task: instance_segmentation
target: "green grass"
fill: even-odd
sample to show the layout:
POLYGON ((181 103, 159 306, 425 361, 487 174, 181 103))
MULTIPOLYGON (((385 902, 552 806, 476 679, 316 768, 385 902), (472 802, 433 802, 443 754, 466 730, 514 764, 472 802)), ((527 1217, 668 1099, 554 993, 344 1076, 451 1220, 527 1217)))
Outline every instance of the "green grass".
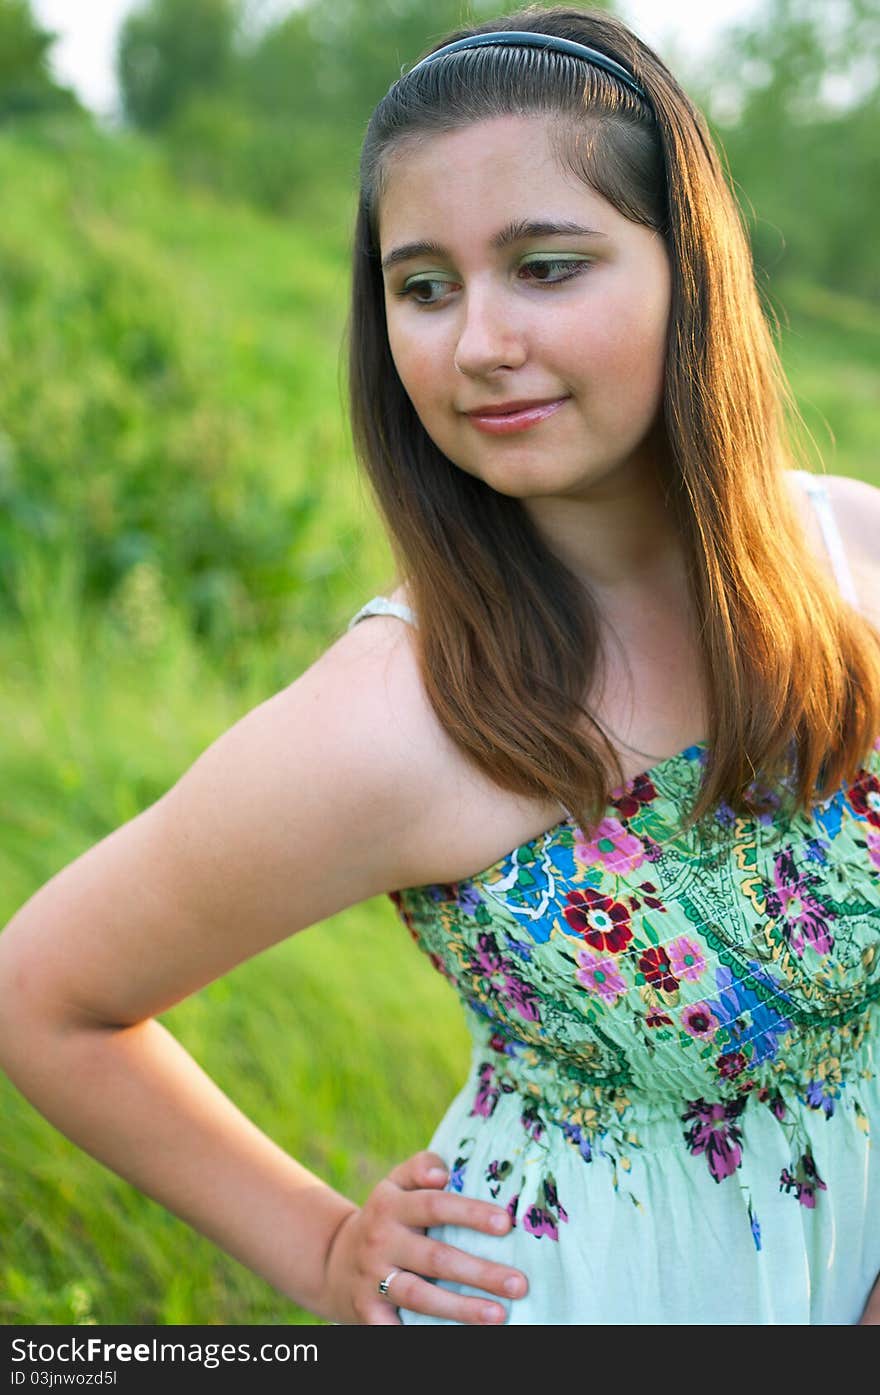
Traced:
MULTIPOLYGON (((219 733, 305 668, 389 575, 389 550, 355 473, 340 407, 338 346, 345 314, 349 198, 306 204, 302 221, 284 222, 174 186, 154 151, 140 143, 58 133, 0 138, 0 175, 4 188, 0 324, 0 498, 23 510, 0 552, 17 610, 0 628, 0 926, 58 869, 161 795, 219 733), (152 515, 171 530, 177 510, 211 492, 219 569, 226 565, 233 608, 278 585, 271 634, 256 627, 243 643, 194 638, 169 557, 149 551, 88 599, 83 583, 96 548, 116 546, 118 531, 154 486, 171 490, 167 514, 152 515), (242 478, 250 481, 266 512, 310 493, 315 501, 290 545, 297 564, 290 573, 268 571, 246 533, 226 559, 223 528, 243 512, 242 478), (88 531, 88 547, 36 528, 24 470, 11 485, 9 458, 44 478, 47 497, 63 499, 88 531), (248 566, 256 555, 249 593, 234 590, 238 567, 248 566), (144 344, 165 364, 159 376, 144 369, 144 344)), ((466 1071, 469 1044, 454 995, 413 945, 386 897, 350 909, 263 953, 164 1015, 162 1020, 237 1104, 279 1144, 356 1202, 399 1160, 424 1146, 466 1071)), ((0 1323, 299 1323, 313 1318, 66 1140, 0 1078, 0 1323)), ((781 349, 798 399, 827 470, 880 482, 880 345, 876 309, 809 285, 773 286, 773 301, 788 320, 781 349)))
MULTIPOLYGON (((449 987, 418 953, 387 899, 377 897, 266 951, 179 1005, 161 1019, 237 1104, 272 1138, 335 1187, 359 1202, 396 1161, 423 1147, 467 1068, 467 1037, 449 987)), ((233 694, 180 628, 169 622, 149 664, 138 659, 109 619, 84 621, 72 589, 50 591, 47 576, 31 569, 27 620, 20 630, 0 632, 2 779, 0 805, 0 922, 4 922, 48 877, 168 788, 209 742, 270 691, 268 662, 253 673, 251 690, 233 694)), ((0 1323, 291 1323, 315 1319, 66 1140, 0 1077, 0 1216, 0 1323)), ((339 858, 345 858, 344 830, 340 830, 339 858)))
POLYGON ((389 573, 391 554, 353 460, 345 412, 342 343, 347 307, 349 194, 338 194, 335 216, 310 210, 309 219, 283 221, 173 185, 157 151, 137 139, 38 126, 21 135, 0 134, 0 182, 5 190, 0 236, 0 615, 8 613, 21 544, 30 538, 53 557, 65 548, 83 561, 89 599, 117 603, 137 578, 148 577, 183 609, 230 670, 246 671, 251 639, 278 643, 278 684, 304 638, 311 645, 347 617, 349 600, 389 573))

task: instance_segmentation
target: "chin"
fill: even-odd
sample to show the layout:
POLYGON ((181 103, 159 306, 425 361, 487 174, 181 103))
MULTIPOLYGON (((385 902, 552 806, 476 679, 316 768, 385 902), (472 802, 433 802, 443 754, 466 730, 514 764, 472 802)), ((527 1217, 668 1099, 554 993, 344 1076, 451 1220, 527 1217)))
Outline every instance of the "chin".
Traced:
POLYGON ((537 466, 532 472, 518 471, 508 468, 495 471, 468 471, 494 491, 507 497, 523 499, 558 493, 563 483, 549 478, 545 472, 542 476, 537 466))

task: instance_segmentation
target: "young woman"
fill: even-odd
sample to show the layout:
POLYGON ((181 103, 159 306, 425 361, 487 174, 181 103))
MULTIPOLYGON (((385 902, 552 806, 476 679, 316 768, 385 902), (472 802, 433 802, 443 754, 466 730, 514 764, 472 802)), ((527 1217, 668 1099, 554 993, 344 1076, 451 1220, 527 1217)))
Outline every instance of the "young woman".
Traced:
POLYGON ((534 8, 452 35, 392 86, 367 128, 354 256, 350 392, 355 439, 395 549, 402 584, 365 605, 314 666, 215 741, 164 797, 53 878, 17 913, 0 940, 0 1060, 20 1089, 67 1135, 317 1315, 338 1323, 859 1323, 880 1319, 880 1165, 869 1139, 880 1123, 876 1052, 880 953, 880 490, 792 469, 782 410, 791 401, 755 287, 746 234, 703 119, 659 58, 619 21, 601 11, 534 8), (462 1000, 474 1041, 473 1069, 424 1152, 399 1164, 358 1207, 269 1142, 217 1089, 154 1017, 264 947, 382 891, 462 1000))

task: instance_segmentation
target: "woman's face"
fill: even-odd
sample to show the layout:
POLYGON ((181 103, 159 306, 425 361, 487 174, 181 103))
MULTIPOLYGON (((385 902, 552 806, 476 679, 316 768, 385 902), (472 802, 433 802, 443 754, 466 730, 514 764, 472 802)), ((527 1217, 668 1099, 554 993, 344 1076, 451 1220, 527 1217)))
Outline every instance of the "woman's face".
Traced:
POLYGON ((547 118, 503 116, 403 145, 392 159, 378 219, 389 343, 398 374, 428 434, 449 460, 501 493, 519 498, 581 494, 618 467, 643 468, 662 401, 671 280, 667 249, 661 235, 629 220, 556 161, 547 118), (549 401, 560 405, 526 418, 476 418, 473 409, 549 401), (561 223, 582 231, 553 231, 561 223))

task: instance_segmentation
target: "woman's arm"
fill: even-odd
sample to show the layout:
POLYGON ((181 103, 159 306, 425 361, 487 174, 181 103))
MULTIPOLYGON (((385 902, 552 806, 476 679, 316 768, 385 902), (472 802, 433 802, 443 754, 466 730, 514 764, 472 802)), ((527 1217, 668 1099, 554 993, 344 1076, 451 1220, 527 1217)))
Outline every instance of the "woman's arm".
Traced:
MULTIPOLYGON (((387 718, 388 626, 370 621, 352 631, 290 687, 253 710, 214 743, 161 800, 101 841, 51 879, 15 915, 0 937, 0 1065, 31 1103, 74 1142, 199 1230, 302 1306, 324 1317, 324 1262, 340 1224, 357 1208, 287 1155, 237 1109, 155 1017, 245 959, 293 933, 402 882, 422 806, 410 748, 404 752, 387 718)), ((308 1112, 308 1099, 290 1105, 308 1112)))

